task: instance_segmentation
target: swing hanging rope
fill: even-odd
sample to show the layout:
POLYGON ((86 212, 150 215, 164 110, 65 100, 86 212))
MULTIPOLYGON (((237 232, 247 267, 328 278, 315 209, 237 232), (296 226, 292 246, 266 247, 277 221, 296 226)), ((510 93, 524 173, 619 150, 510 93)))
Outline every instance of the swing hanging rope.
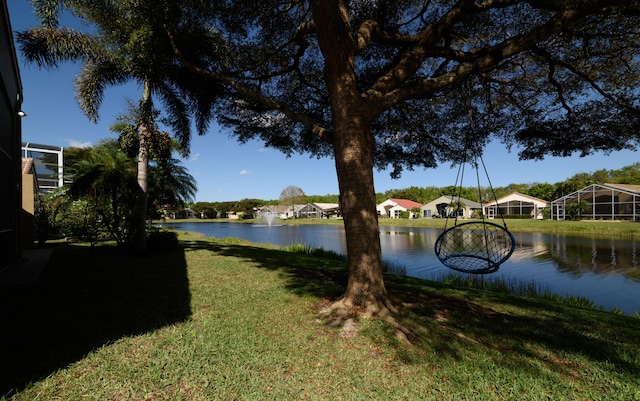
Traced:
MULTIPOLYGON (((458 224, 459 211, 462 207, 462 185, 464 174, 464 167, 467 161, 466 150, 464 159, 460 163, 450 205, 455 217, 453 227, 447 228, 449 216, 449 209, 444 209, 448 212, 444 230, 438 237, 434 246, 435 254, 444 265, 454 270, 466 273, 479 274, 486 274, 495 272, 512 254, 515 249, 515 240, 513 236, 508 230, 502 214, 485 165, 477 145, 471 145, 473 157, 472 165, 475 165, 482 220, 462 223, 458 224), (480 184, 479 169, 481 163, 485 174, 495 203, 495 207, 502 220, 503 226, 485 220, 482 193, 480 184), (459 187, 457 201, 454 201, 456 189, 459 187)), ((472 118, 470 110, 470 124, 472 127, 472 118)))

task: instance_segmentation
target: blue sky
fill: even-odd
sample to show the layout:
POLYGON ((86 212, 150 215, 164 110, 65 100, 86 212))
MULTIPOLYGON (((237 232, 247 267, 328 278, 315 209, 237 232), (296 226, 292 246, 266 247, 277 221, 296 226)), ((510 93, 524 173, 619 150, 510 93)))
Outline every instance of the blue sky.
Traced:
MULTIPOLYGON (((277 150, 265 148, 262 143, 255 141, 242 145, 214 125, 206 136, 193 136, 190 158, 182 160, 184 165, 196 180, 198 187, 197 200, 213 202, 239 200, 245 198, 255 198, 267 200, 278 199, 282 190, 291 185, 299 187, 308 195, 338 194, 338 186, 333 160, 312 158, 307 155, 296 155, 289 158, 277 150)), ((127 98, 137 102, 142 88, 132 84, 107 90, 100 112, 100 121, 96 124, 90 122, 81 112, 75 100, 73 82, 79 66, 71 64, 62 65, 58 69, 48 70, 25 64, 17 48, 24 96, 23 110, 27 115, 23 120, 23 141, 68 147, 73 146, 89 146, 104 138, 115 137, 108 127, 126 110, 127 98)), ((509 153, 502 144, 492 143, 486 149, 483 157, 493 186, 498 187, 514 183, 560 182, 582 171, 588 173, 601 169, 617 169, 640 161, 638 152, 630 151, 614 152, 608 155, 600 153, 583 158, 548 158, 542 161, 518 161, 516 148, 509 153)), ((388 171, 375 172, 375 192, 411 187, 442 186, 454 185, 457 171, 447 164, 434 169, 421 169, 405 172, 400 180, 391 180, 388 171)), ((10 0, 8 6, 13 31, 23 30, 38 24, 27 0, 10 0)), ((467 186, 476 186, 475 179, 468 178, 463 184, 467 186)), ((481 186, 487 184, 481 176, 481 186)))

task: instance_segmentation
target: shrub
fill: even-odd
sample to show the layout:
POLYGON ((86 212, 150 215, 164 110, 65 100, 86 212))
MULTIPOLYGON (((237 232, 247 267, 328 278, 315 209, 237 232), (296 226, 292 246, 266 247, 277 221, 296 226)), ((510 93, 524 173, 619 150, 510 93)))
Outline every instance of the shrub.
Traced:
POLYGON ((147 247, 149 250, 160 251, 164 251, 173 250, 177 248, 178 242, 178 236, 176 232, 162 230, 164 231, 151 231, 147 239, 147 247))
POLYGON ((55 218, 55 223, 67 237, 73 240, 84 242, 88 242, 92 248, 97 243, 99 239, 105 239, 109 238, 109 233, 104 229, 104 224, 92 203, 87 199, 82 199, 76 200, 66 199, 65 203, 60 208, 55 218))

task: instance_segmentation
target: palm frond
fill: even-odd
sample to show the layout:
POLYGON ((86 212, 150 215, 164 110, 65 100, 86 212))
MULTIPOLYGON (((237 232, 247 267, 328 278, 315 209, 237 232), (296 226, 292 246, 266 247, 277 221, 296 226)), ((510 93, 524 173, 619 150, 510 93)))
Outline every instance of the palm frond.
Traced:
POLYGON ((197 186, 194 177, 190 175, 185 167, 181 165, 179 160, 175 159, 170 159, 154 166, 150 170, 150 176, 153 182, 154 191, 157 201, 164 203, 170 203, 176 205, 182 205, 195 200, 195 196, 197 192, 197 186))
POLYGON ((64 5, 62 1, 58 0, 31 0, 34 10, 39 21, 45 26, 50 27, 54 27, 58 25, 60 13, 64 5))
POLYGON ((34 63, 39 67, 55 67, 60 63, 66 61, 79 61, 97 58, 101 52, 101 47, 96 38, 90 35, 67 28, 33 28, 24 32, 17 32, 16 39, 20 46, 20 50, 27 61, 34 63))
POLYGON ((98 110, 102 103, 104 97, 104 93, 107 87, 126 83, 130 76, 123 66, 107 60, 103 59, 98 62, 85 62, 75 82, 76 90, 76 99, 82 111, 91 121, 95 122, 99 119, 99 114, 98 110))
POLYGON ((191 114, 187 106, 176 90, 168 85, 164 84, 154 87, 156 94, 160 97, 167 115, 167 117, 162 121, 171 127, 174 136, 180 144, 179 151, 180 155, 184 157, 188 155, 189 151, 189 146, 191 135, 191 114))

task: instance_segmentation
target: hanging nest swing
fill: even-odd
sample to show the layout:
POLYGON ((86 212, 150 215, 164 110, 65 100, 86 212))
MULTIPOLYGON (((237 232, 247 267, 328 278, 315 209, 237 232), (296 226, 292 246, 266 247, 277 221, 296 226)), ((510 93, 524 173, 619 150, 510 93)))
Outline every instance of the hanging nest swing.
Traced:
MULTIPOLYGON (((445 229, 438 237, 434 246, 435 254, 444 265, 454 270, 466 273, 481 274, 493 273, 511 256, 515 249, 515 240, 513 236, 508 230, 501 213, 502 225, 485 220, 485 212, 481 213, 483 220, 458 223, 458 206, 454 210, 455 216, 454 225, 448 229, 445 223, 445 229)), ((462 203, 459 190, 457 201, 453 195, 450 205, 458 205, 462 203)), ((484 168, 484 163, 479 155, 475 163, 477 173, 478 159, 484 168)), ((483 203, 479 182, 478 189, 481 208, 483 203)), ((460 164, 459 177, 463 176, 464 164, 460 164)), ((495 200, 495 194, 490 184, 491 191, 495 200)), ((499 211, 499 206, 496 202, 495 209, 499 211)), ((462 187, 462 180, 460 180, 460 191, 462 187)), ((487 206, 492 209, 495 206, 487 206)), ((447 223, 449 217, 447 212, 447 223)))
MULTIPOLYGON (((509 231, 502 215, 485 165, 481 155, 481 151, 472 139, 475 135, 465 137, 466 148, 461 151, 465 158, 460 162, 454 190, 449 206, 446 210, 447 220, 444 231, 438 236, 434 246, 435 253, 441 263, 449 268, 463 273, 484 274, 496 272, 503 263, 511 256, 515 249, 515 239, 509 231), (468 153, 472 160, 471 164, 475 167, 482 220, 458 223, 459 211, 463 204, 461 196, 464 167, 467 161, 468 153), (488 211, 497 211, 502 219, 502 225, 485 220, 482 192, 480 187, 479 168, 480 164, 483 169, 493 197, 496 201, 495 205, 485 205, 488 211), (447 229, 447 225, 451 209, 455 216, 454 225, 447 229)), ((472 108, 469 104, 469 118, 471 131, 473 134, 473 117, 471 113, 472 108)))
POLYGON ((481 274, 493 273, 510 257, 515 248, 515 240, 512 234, 503 226, 490 222, 483 221, 479 222, 466 222, 457 224, 441 233, 435 242, 435 253, 439 260, 446 266, 454 270, 466 273, 481 274))

